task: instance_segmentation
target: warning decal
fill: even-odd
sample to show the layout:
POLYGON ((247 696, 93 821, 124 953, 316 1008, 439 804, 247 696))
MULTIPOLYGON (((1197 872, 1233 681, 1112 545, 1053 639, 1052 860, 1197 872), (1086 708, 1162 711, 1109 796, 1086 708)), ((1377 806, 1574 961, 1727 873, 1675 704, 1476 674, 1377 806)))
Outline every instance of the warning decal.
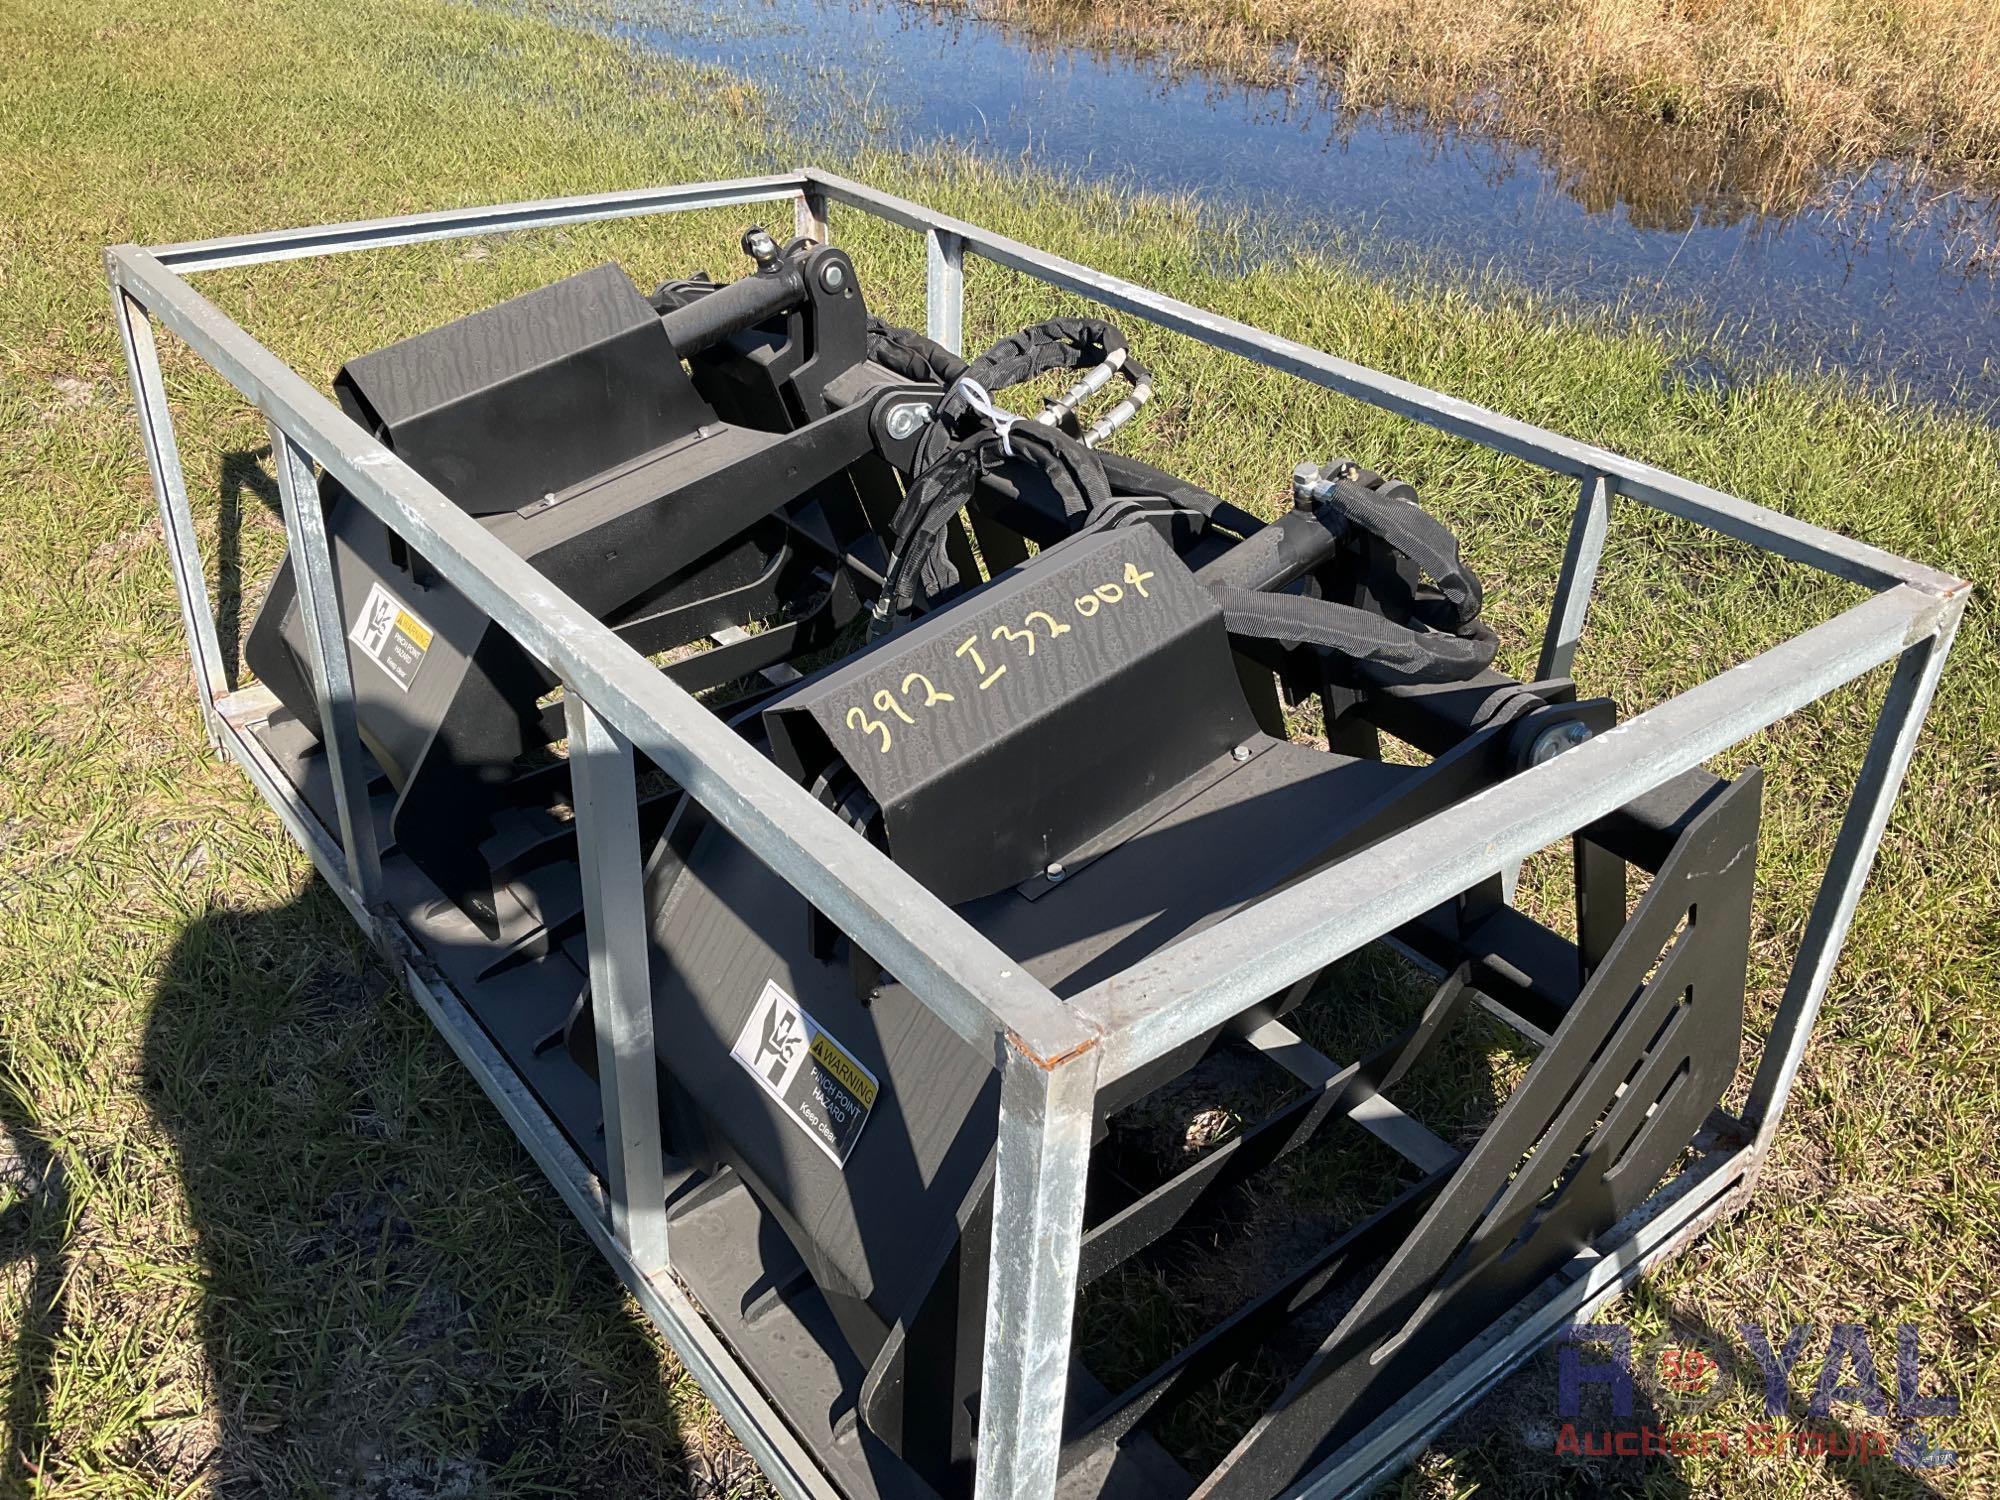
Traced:
POLYGON ((433 639, 433 631, 378 582, 374 583, 349 637, 401 689, 407 692, 433 639))
POLYGON ((767 982, 730 1052, 837 1165, 844 1165, 879 1093, 878 1080, 774 982, 767 982))

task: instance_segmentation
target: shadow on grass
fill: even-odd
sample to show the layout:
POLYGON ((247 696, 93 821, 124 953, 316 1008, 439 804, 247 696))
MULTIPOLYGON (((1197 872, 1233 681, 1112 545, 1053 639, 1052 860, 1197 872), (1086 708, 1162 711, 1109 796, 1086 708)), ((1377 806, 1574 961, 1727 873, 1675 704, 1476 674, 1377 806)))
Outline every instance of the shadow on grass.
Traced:
POLYGON ((659 1346, 616 1282, 423 1017, 360 944, 339 904, 317 880, 297 902, 271 910, 214 909, 182 932, 156 993, 143 1057, 149 1106, 177 1151, 200 1257, 201 1326, 218 1439, 207 1472, 214 1493, 389 1497, 518 1494, 707 1496, 748 1492, 741 1466, 703 1406, 678 1411, 659 1346))
POLYGON ((67 1319, 66 1289, 70 1264, 71 1206, 61 1162, 42 1135, 11 1074, 0 1074, 0 1275, 21 1276, 15 1268, 25 1265, 24 1285, 18 1297, 19 1320, 12 1331, 4 1409, 6 1426, 15 1441, 0 1461, 0 1493, 28 1494, 38 1473, 40 1450, 45 1439, 55 1351, 67 1319))
MULTIPOLYGON (((148 1104, 177 1151, 199 1256, 200 1322, 216 1441, 200 1475, 216 1495, 392 1497, 534 1494, 718 1497, 761 1493, 761 1482, 703 1409, 680 1410, 655 1343, 613 1279, 422 1017, 352 935, 344 910, 317 881, 296 901, 273 909, 213 909, 183 930, 157 988, 143 1055, 148 1104)), ((34 1484, 57 1344, 62 1339, 73 1227, 66 1185, 35 1114, 0 1072, 0 1272, 27 1265, 4 1398, 15 1445, 0 1471, 0 1493, 24 1493, 34 1484)), ((1694 1487, 1676 1459, 1567 1458, 1555 1451, 1559 1416, 1555 1356, 1545 1352, 1439 1439, 1431 1453, 1449 1456, 1453 1480, 1512 1495, 1689 1495, 1694 1487)), ((1915 1472, 1831 1456, 1815 1466, 1827 1486, 1854 1495, 1924 1500, 1938 1493, 1915 1472)), ((1579 1428, 1681 1430, 1715 1423, 1662 1409, 1640 1383, 1632 1416, 1615 1418, 1603 1386, 1586 1386, 1579 1428)), ((1632 1310, 1658 1312, 1685 1344, 1723 1346, 1719 1331, 1641 1291, 1632 1310)), ((1791 1424, 1850 1439, 1853 1429, 1808 1415, 1806 1391, 1794 1388, 1791 1424)), ((1423 1460, 1400 1490, 1432 1495, 1423 1460)), ((1628 1321, 1618 1306, 1599 1321, 1628 1321)))

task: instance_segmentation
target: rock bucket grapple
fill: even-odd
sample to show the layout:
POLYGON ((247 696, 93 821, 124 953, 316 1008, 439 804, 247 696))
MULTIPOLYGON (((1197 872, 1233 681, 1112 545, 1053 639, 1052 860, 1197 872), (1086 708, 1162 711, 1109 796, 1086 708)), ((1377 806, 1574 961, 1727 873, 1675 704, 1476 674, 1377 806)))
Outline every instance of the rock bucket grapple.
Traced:
POLYGON ((173 274, 334 245, 342 230, 112 254, 112 276, 211 722, 370 927, 783 1490, 844 1497, 1338 1494, 1379 1474, 1512 1363, 1737 1200, 1768 1141, 1964 596, 1957 581, 1619 459, 1321 357, 836 179, 809 176, 352 227, 339 247, 801 193, 800 235, 745 234, 742 278, 670 280, 649 296, 608 264, 347 363, 328 406, 173 274), (1104 445, 1144 407, 1153 378, 1116 324, 1091 317, 1037 324, 967 363, 954 351, 959 260, 968 247, 1124 309, 1574 473, 1584 484, 1540 673, 1524 682, 1497 671, 1478 578, 1413 489, 1350 458, 1290 464, 1293 507, 1270 522, 1104 445), (1613 489, 1876 586, 1871 602, 1629 723, 1567 677, 1613 489), (1740 1117, 1719 1108, 1739 1069, 1762 776, 1714 777, 1705 757, 1888 659, 1901 662, 1791 988, 1740 1117), (224 694, 144 314, 150 311, 266 406, 293 545, 244 647, 261 688, 224 694), (1233 1293, 1207 1327, 1132 1371, 1098 1316, 1073 1337, 1076 1298, 1140 1267, 1185 1269, 1195 1244, 1233 1293), (936 340, 871 319, 860 274, 823 225, 829 191, 928 233, 936 340), (1309 1152, 1349 1161, 1392 1151, 1375 1203, 1280 1264, 1233 1228, 1309 1152), (1476 1141, 1446 1142, 1397 1103, 1404 1083, 1496 1016, 1533 1056, 1476 1141), (1161 1118, 1220 1077, 1255 1101, 1231 1130, 1165 1162, 1129 1148, 1132 1121, 1161 1118), (1575 913, 1561 934, 1512 906, 1506 883, 1520 857, 1556 841, 1573 852, 1575 913), (1333 961, 1378 938, 1422 963, 1435 981, 1415 1004, 1324 982, 1333 961), (1201 1443, 1173 1418, 1236 1368, 1261 1370, 1267 1396, 1201 1443), (1062 371, 1070 387, 1030 416, 1005 405, 1006 388, 1062 371), (1353 1056, 1315 1049, 1332 1010, 1353 1056))

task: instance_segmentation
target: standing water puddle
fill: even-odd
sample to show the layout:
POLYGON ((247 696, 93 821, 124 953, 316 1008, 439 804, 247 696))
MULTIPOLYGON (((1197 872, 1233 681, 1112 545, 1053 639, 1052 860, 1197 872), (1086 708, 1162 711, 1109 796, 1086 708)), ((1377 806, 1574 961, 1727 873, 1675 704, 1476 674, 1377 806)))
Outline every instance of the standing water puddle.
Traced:
POLYGON ((1759 213, 1748 196, 1719 193, 1692 204, 1627 154, 1570 150, 1566 158, 1466 131, 1413 126, 1378 114, 1344 117, 1323 88, 1243 88, 1077 47, 1028 41, 994 25, 924 9, 833 0, 696 0, 655 10, 634 0, 618 29, 658 52, 728 68, 762 85, 810 133, 855 139, 857 101, 903 147, 949 142, 995 157, 1192 197, 1221 211, 1246 210, 1295 242, 1324 233, 1370 272, 1495 275, 1502 285, 1672 318, 1714 336, 1724 365, 1825 367, 1987 416, 2000 409, 2000 256, 1994 253, 1996 204, 1918 187, 1889 165, 1833 185, 1817 207, 1780 218, 1759 213))

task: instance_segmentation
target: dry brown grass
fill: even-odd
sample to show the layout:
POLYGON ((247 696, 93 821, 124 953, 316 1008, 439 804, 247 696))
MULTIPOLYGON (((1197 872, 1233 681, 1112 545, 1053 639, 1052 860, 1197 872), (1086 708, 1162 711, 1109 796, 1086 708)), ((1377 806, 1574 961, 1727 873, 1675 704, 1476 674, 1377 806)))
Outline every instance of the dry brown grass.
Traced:
POLYGON ((1462 0, 937 0, 1052 35, 1158 53, 1256 82, 1282 82, 1310 72, 1337 82, 1347 105, 1420 108, 1517 134, 1564 133, 1578 124, 1668 137, 1662 145, 1707 156, 1716 172, 1740 174, 1747 155, 1759 181, 1780 192, 1810 174, 1904 155, 1977 184, 2000 185, 2000 0, 1490 0, 1468 5, 1462 0))

